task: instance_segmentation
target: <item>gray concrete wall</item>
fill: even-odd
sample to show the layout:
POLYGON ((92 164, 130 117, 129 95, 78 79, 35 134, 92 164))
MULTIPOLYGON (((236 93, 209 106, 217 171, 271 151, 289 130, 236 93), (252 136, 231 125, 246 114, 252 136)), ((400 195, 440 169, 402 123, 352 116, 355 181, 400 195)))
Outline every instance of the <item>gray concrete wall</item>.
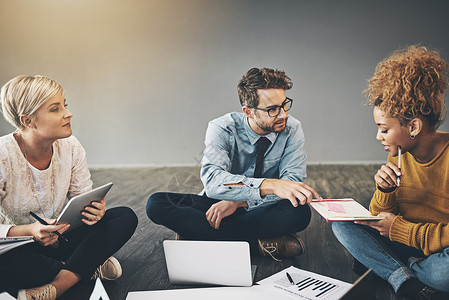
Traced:
MULTIPOLYGON (((153 165, 195 165, 201 157, 205 130, 209 120, 231 111, 241 111, 235 86, 243 74, 254 65, 284 69, 294 81, 294 87, 286 94, 295 100, 290 114, 302 121, 306 136, 306 147, 310 163, 352 163, 385 161, 386 154, 375 139, 376 130, 370 108, 363 105, 366 100, 361 93, 377 62, 399 47, 418 43, 439 49, 445 58, 449 59, 449 17, 449 1, 390 1, 350 1, 176 0, 0 0, 0 85, 20 74, 41 74, 59 80, 66 90, 66 97, 73 114, 73 131, 88 151, 88 162, 92 166, 153 165)), ((13 128, 2 119, 0 125, 0 135, 10 133, 13 128)), ((447 131, 449 126, 445 123, 441 129, 447 131)))

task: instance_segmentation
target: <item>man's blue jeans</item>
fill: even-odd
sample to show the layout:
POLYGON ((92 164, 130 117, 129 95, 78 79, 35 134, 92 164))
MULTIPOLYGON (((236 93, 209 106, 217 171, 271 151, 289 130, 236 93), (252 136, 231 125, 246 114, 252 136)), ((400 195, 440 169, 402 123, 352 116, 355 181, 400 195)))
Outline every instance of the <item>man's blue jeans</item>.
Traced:
POLYGON ((235 213, 223 219, 218 230, 211 227, 205 216, 206 211, 215 203, 220 201, 206 197, 193 194, 163 193, 155 193, 148 199, 146 210, 148 217, 157 224, 160 224, 178 233, 184 238, 198 240, 241 240, 248 241, 253 247, 257 239, 267 239, 301 231, 307 227, 310 221, 311 215, 310 209, 308 205, 295 207, 287 200, 282 200, 272 205, 262 207, 249 211, 243 208, 238 208, 235 213))
POLYGON ((389 282, 397 293, 401 285, 406 281, 412 278, 416 278, 426 285, 441 291, 449 292, 449 248, 444 249, 442 252, 436 253, 426 257, 421 250, 391 240, 379 234, 379 232, 371 227, 350 222, 333 222, 332 228, 335 235, 340 242, 352 255, 356 259, 368 268, 371 268, 375 274, 389 282))

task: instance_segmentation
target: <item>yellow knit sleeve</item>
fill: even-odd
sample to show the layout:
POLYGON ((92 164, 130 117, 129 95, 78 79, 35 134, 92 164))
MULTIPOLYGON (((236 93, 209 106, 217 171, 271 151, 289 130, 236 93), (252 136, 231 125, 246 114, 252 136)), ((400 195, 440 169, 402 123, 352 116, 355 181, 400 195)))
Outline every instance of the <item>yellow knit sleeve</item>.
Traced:
POLYGON ((381 212, 390 212, 396 214, 394 215, 398 214, 398 208, 394 191, 389 193, 387 193, 383 192, 378 189, 377 188, 371 200, 370 204, 369 209, 372 215, 376 216, 377 215, 381 212))
POLYGON ((401 216, 396 216, 391 225, 389 236, 392 241, 397 241, 402 243, 422 250, 426 256, 434 253, 439 252, 448 247, 449 247, 449 225, 441 223, 437 224, 431 223, 415 223, 407 221, 401 216))

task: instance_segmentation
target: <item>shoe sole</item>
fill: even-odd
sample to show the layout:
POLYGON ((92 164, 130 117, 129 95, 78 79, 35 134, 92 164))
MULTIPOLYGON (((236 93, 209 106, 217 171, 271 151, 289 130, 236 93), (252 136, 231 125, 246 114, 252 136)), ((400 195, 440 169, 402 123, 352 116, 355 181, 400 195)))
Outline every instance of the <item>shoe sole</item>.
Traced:
POLYGON ((111 256, 109 259, 109 260, 114 266, 117 272, 117 276, 113 279, 108 278, 104 277, 102 277, 106 280, 112 281, 117 279, 121 277, 122 275, 122 270, 121 266, 119 262, 115 257, 111 256))

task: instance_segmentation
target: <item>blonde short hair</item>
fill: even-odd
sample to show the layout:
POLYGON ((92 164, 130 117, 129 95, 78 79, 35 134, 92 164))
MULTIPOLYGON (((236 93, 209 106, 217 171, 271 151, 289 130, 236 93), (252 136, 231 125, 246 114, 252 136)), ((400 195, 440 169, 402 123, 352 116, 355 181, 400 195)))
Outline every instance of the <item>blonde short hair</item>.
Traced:
POLYGON ((2 111, 4 118, 11 124, 18 129, 23 129, 24 127, 20 120, 21 115, 26 115, 32 118, 34 114, 44 102, 60 93, 64 93, 62 86, 55 80, 39 75, 32 76, 22 75, 14 78, 7 82, 1 89, 0 95, 2 111))

